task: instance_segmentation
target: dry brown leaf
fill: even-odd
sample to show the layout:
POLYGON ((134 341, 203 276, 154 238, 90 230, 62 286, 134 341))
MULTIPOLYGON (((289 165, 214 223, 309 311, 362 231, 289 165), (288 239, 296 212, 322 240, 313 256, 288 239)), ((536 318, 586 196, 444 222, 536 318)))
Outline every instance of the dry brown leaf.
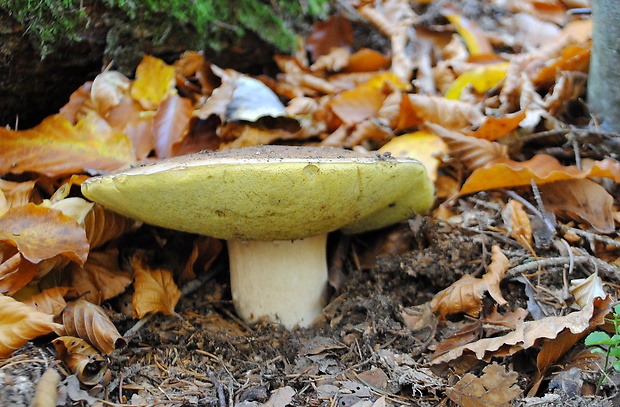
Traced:
POLYGON ((171 95, 162 102, 153 119, 153 133, 155 150, 158 158, 167 158, 176 154, 175 145, 179 143, 186 135, 189 129, 189 123, 193 113, 193 106, 190 100, 176 95, 171 95))
POLYGON ((118 263, 118 249, 110 248, 104 251, 99 251, 91 252, 84 266, 80 266, 76 264, 70 264, 65 270, 69 274, 70 284, 78 293, 82 298, 94 304, 99 304, 124 292, 128 286, 132 283, 133 277, 131 273, 121 269, 118 263))
POLYGON ((101 382, 107 370, 107 363, 104 357, 86 341, 77 337, 67 336, 62 336, 53 340, 52 342, 59 357, 74 375, 75 374, 82 383, 89 386, 93 386, 101 382))
POLYGON ((479 107, 468 103, 456 100, 452 100, 436 96, 428 96, 413 94, 407 94, 415 115, 420 119, 420 122, 428 122, 437 124, 449 130, 464 130, 473 126, 478 127, 484 122, 485 118, 479 107))
POLYGON ((446 363, 470 354, 480 360, 488 361, 494 356, 508 356, 522 350, 531 348, 546 339, 556 338, 562 331, 567 330, 574 334, 580 334, 594 326, 600 324, 598 316, 601 312, 606 313, 610 307, 611 299, 608 297, 604 299, 598 299, 584 307, 581 311, 573 312, 565 316, 553 316, 534 321, 528 321, 521 324, 513 331, 503 336, 481 339, 475 342, 454 348, 433 358, 429 363, 434 364, 446 363))
POLYGON ((350 56, 346 70, 348 72, 371 72, 383 70, 388 67, 390 63, 390 59, 386 56, 379 52, 368 48, 362 48, 350 56))
POLYGON ((517 386, 518 373, 513 371, 507 373, 502 366, 494 362, 483 369, 483 374, 480 378, 470 373, 466 374, 460 381, 453 386, 446 389, 446 393, 451 400, 460 406, 465 407, 494 406, 501 406, 508 407, 513 400, 521 393, 521 389, 517 386))
POLYGON ((126 346, 127 342, 119 333, 113 323, 111 322, 104 309, 83 299, 79 299, 68 304, 62 315, 62 319, 64 326, 67 335, 82 338, 91 344, 106 356, 116 349, 126 346))
POLYGON ((493 162, 500 158, 504 158, 508 156, 508 150, 507 146, 494 142, 483 139, 468 136, 458 131, 449 130, 439 125, 428 122, 424 124, 424 128, 445 140, 448 144, 451 154, 461 162, 469 169, 476 169, 493 162))
POLYGON ((0 217, 11 208, 27 204, 28 203, 35 187, 36 181, 17 182, 13 182, 0 179, 0 197, 3 197, 3 203, 0 207, 0 217))
POLYGON ((531 248, 533 238, 530 220, 523 207, 522 203, 516 200, 510 200, 502 209, 501 216, 511 237, 528 249, 531 248))
POLYGON ((30 203, 10 210, 0 218, 0 241, 15 246, 26 259, 33 263, 38 263, 45 259, 49 259, 59 255, 67 258, 80 264, 84 263, 88 255, 89 248, 84 230, 76 221, 57 210, 39 206, 30 203))
POLYGON ((564 166, 554 157, 544 154, 537 154, 532 159, 522 162, 513 161, 507 158, 501 158, 481 168, 476 169, 465 182, 459 194, 464 195, 485 190, 501 188, 510 188, 520 186, 531 186, 532 179, 538 186, 557 181, 595 177, 603 177, 612 178, 616 182, 620 182, 620 163, 610 158, 599 161, 584 160, 583 171, 579 170, 576 166, 564 166))
POLYGON ((139 224, 134 220, 111 211, 96 203, 87 214, 82 223, 85 230, 87 239, 92 249, 101 246, 109 241, 119 237, 139 224))
POLYGON ((6 249, 3 257, 7 258, 0 264, 0 293, 7 295, 12 295, 31 282, 38 272, 38 266, 35 264, 23 258, 23 256, 19 253, 13 253, 12 249, 9 254, 6 249))
POLYGON ((87 111, 94 111, 95 107, 90 98, 91 95, 92 81, 88 81, 70 95, 69 102, 60 109, 59 113, 65 116, 70 123, 75 124, 79 118, 83 117, 87 111), (93 105, 91 106, 85 106, 86 105, 93 105))
POLYGON ((314 72, 325 71, 325 70, 329 71, 338 72, 344 69, 348 64, 349 59, 351 55, 351 52, 349 48, 341 47, 335 47, 330 50, 328 54, 322 55, 309 67, 310 71, 314 72))
POLYGON ((131 87, 131 94, 132 98, 140 103, 145 109, 156 110, 161 103, 169 96, 176 93, 175 86, 175 72, 173 67, 168 65, 160 59, 146 54, 136 69, 136 78, 131 87))
POLYGON ((546 184, 539 186, 540 190, 546 210, 554 213, 559 216, 564 216, 579 222, 585 222, 598 232, 603 233, 612 233, 615 229, 615 224, 612 211, 614 199, 602 186, 595 182, 588 179, 576 179, 574 180, 565 180, 546 184))
POLYGON ((494 117, 490 116, 486 118, 482 125, 474 132, 470 132, 468 135, 478 138, 493 141, 498 139, 506 135, 516 129, 525 118, 526 114, 523 110, 515 113, 506 115, 502 117, 494 117))
POLYGON ((39 125, 31 129, 18 131, 0 127, 0 175, 10 173, 36 172, 52 177, 81 172, 85 170, 113 170, 132 162, 135 158, 131 145, 127 136, 112 129, 106 121, 92 112, 83 117, 74 125, 61 114, 52 115, 43 120, 39 125))
POLYGON ((499 284, 503 278, 509 264, 508 260, 501 250, 499 246, 495 245, 492 248, 491 264, 489 264, 487 273, 480 278, 476 278, 470 275, 466 275, 454 283, 449 287, 436 294, 430 303, 433 310, 440 319, 444 319, 449 315, 463 312, 473 316, 477 316, 482 308, 482 297, 484 293, 488 291, 492 298, 502 305, 507 302, 502 296, 499 284))
POLYGON ((313 31, 306 37, 306 48, 309 52, 313 61, 316 61, 320 56, 328 54, 333 48, 340 47, 350 47, 353 42, 353 29, 351 24, 347 19, 340 15, 334 15, 325 21, 317 22, 313 27, 313 31))
POLYGON ((29 306, 15 300, 15 299, 0 294, 0 358, 5 358, 10 356, 13 351, 23 346, 30 340, 42 335, 46 335, 56 329, 61 327, 61 325, 54 323, 52 315, 39 312, 29 306))
POLYGON ((134 318, 143 318, 146 314, 160 312, 170 316, 175 314, 174 309, 181 295, 181 292, 175 283, 171 272, 163 269, 151 269, 145 264, 143 259, 139 256, 134 256, 132 260, 132 265, 135 275, 133 302, 132 300, 134 318))
POLYGON ((59 316, 66 306, 66 302, 64 296, 72 289, 69 287, 54 287, 45 290, 23 301, 23 303, 33 308, 38 311, 55 316, 59 316))
POLYGON ((331 99, 329 106, 336 116, 344 123, 348 125, 353 125, 376 115, 386 99, 387 95, 379 89, 370 86, 360 85, 354 89, 345 91, 331 99))

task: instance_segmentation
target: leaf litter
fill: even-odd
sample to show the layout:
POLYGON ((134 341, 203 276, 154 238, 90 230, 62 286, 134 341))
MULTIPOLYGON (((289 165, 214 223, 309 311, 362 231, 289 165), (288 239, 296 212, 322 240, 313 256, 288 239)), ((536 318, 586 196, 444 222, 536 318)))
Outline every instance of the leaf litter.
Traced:
POLYGON ((565 12, 588 1, 459 2, 386 0, 379 2, 347 2, 348 18, 338 15, 316 25, 297 54, 274 56, 280 72, 253 78, 209 63, 199 52, 188 51, 171 65, 153 56, 145 56, 132 79, 110 69, 76 90, 60 113, 25 131, 2 128, 0 164, 0 286, 3 304, 0 314, 0 405, 28 405, 34 390, 23 391, 19 383, 41 383, 38 400, 57 389, 58 405, 200 405, 275 406, 574 405, 604 406, 618 404, 620 377, 612 376, 597 390, 600 360, 583 347, 583 338, 594 329, 606 329, 604 318, 618 295, 620 258, 618 185, 620 166, 611 135, 588 128, 589 114, 581 114, 589 61, 591 21, 565 12), (334 233, 330 243, 332 298, 314 327, 288 331, 274 324, 245 325, 233 311, 221 242, 139 224, 80 199, 76 187, 88 176, 144 161, 205 150, 270 143, 325 145, 420 158, 437 186, 438 204, 434 212, 384 230, 351 237, 334 233), (362 20, 384 37, 383 48, 360 43, 355 34, 362 20), (545 32, 548 42, 531 32, 545 32), (62 376, 45 373, 48 366, 62 376), (71 335, 54 339, 52 332, 71 335))

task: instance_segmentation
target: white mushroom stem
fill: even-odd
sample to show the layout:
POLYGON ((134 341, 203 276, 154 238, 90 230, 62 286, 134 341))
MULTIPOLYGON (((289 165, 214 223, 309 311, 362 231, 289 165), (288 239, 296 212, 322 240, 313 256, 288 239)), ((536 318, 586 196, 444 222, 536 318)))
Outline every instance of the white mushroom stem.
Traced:
POLYGON ((302 327, 310 325, 326 305, 328 276, 326 256, 326 244, 327 234, 290 241, 251 241, 227 240, 229 254, 232 297, 237 313, 245 322, 252 323, 263 320, 282 323, 288 330, 298 325, 302 327))

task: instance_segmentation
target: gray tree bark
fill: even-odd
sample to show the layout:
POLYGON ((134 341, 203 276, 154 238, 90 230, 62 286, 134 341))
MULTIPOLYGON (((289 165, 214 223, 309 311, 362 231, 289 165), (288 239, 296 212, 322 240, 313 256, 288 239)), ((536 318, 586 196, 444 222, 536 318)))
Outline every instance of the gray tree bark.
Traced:
POLYGON ((593 39, 591 59, 588 83, 588 102, 591 112, 597 115, 602 122, 601 130, 616 132, 620 131, 620 5, 617 0, 592 0, 593 39))

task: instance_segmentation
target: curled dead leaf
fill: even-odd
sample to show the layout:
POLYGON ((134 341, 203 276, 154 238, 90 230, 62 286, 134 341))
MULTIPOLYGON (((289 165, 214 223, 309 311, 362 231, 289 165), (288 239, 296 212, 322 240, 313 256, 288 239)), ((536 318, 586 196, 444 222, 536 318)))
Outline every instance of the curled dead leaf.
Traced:
POLYGON ((59 357, 74 375, 75 374, 82 383, 88 386, 92 386, 101 382, 108 368, 107 362, 103 356, 99 354, 97 350, 84 340, 82 339, 70 336, 62 336, 53 340, 52 342, 59 357))
POLYGON ((470 373, 464 376, 453 386, 446 389, 446 393, 451 400, 460 406, 469 407, 488 405, 509 407, 511 402, 521 393, 521 389, 517 386, 518 373, 513 371, 507 373, 502 366, 494 362, 483 369, 483 374, 480 378, 470 373))
POLYGON ((502 209, 501 216, 511 237, 521 244, 526 248, 530 249, 533 241, 533 233, 529 218, 523 207, 522 203, 513 199, 508 202, 502 209))
POLYGON ((53 322, 53 316, 35 310, 31 307, 15 300, 15 299, 0 294, 0 358, 5 358, 10 356, 13 351, 23 346, 30 340, 42 335, 48 334, 54 330, 63 327, 53 322))
POLYGON ((101 352, 106 355, 117 349, 124 347, 127 343, 110 320, 102 307, 91 303, 83 299, 79 299, 68 304, 62 315, 62 320, 67 335, 82 338, 91 344, 101 352))
POLYGON ((504 276, 509 264, 507 257, 503 254, 499 246, 495 245, 492 248, 491 262, 488 267, 487 273, 480 278, 476 278, 470 275, 466 275, 454 283, 449 287, 436 294, 430 303, 433 310, 439 319, 444 319, 449 315, 463 312, 473 316, 477 316, 482 308, 482 297, 484 293, 488 291, 491 296, 501 305, 505 304, 506 302, 501 293, 499 285, 504 276))
POLYGON ((150 313, 154 313, 161 312, 167 315, 175 315, 174 309, 181 295, 181 292, 175 283, 171 272, 163 269, 151 269, 145 263, 143 258, 137 255, 132 258, 132 266, 134 270, 135 276, 134 288, 135 290, 132 303, 133 307, 133 314, 134 318, 141 318, 150 313))
POLYGON ((66 302, 64 296, 72 289, 69 287, 54 287, 45 290, 23 301, 23 303, 30 306, 38 311, 56 316, 60 315, 66 306, 66 302))

